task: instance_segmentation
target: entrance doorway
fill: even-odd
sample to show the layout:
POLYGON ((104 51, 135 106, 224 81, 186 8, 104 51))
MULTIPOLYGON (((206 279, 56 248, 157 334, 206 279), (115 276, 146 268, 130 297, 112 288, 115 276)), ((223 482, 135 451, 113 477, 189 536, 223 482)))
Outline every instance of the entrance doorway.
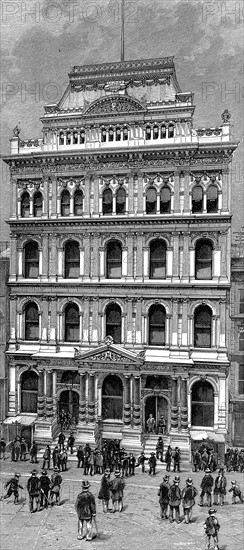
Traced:
POLYGON ((71 424, 77 424, 79 420, 79 397, 78 393, 72 390, 65 390, 60 394, 59 405, 59 417, 61 412, 64 409, 65 413, 69 413, 70 421, 71 419, 71 424))
POLYGON ((155 427, 156 434, 160 432, 160 424, 161 424, 160 420, 163 415, 166 423, 166 427, 165 431, 167 434, 168 428, 168 402, 164 397, 156 395, 151 395, 146 398, 145 409, 145 429, 147 429, 146 423, 148 419, 150 414, 152 414, 156 422, 155 427))

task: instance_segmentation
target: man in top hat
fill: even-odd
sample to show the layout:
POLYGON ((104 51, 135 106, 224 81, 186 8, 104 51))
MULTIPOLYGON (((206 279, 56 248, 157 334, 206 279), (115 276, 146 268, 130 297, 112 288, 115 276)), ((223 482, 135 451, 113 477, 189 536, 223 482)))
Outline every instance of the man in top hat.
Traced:
POLYGON ((167 513, 169 502, 169 492, 170 486, 169 479, 170 475, 166 474, 163 479, 163 482, 161 483, 158 491, 159 501, 161 512, 161 518, 163 519, 167 519, 167 513))
POLYGON ((129 475, 132 476, 130 475, 135 475, 135 468, 136 460, 134 455, 132 454, 134 453, 130 453, 129 458, 129 475))
POLYGON ((189 477, 186 481, 186 486, 183 488, 182 493, 182 502, 185 520, 187 524, 191 521, 192 513, 192 509, 195 504, 195 498, 197 494, 197 490, 196 489, 193 485, 193 480, 189 477))
POLYGON ((211 508, 209 511, 209 514, 205 522, 204 527, 206 535, 206 543, 205 550, 210 550, 211 538, 212 536, 214 543, 214 550, 219 550, 218 541, 218 532, 220 528, 220 526, 216 517, 215 518, 216 510, 211 508))
POLYGON ((158 460, 159 458, 162 463, 163 461, 164 443, 162 437, 163 436, 159 436, 156 446, 156 457, 158 460))
POLYGON ((173 483, 174 484, 170 486, 169 493, 169 504, 170 508, 169 517, 171 524, 174 520, 174 516, 175 518, 176 523, 180 523, 180 509, 179 509, 181 501, 182 496, 181 495, 181 491, 179 487, 179 484, 180 480, 179 476, 175 476, 173 483))
POLYGON ((115 478, 110 482, 110 486, 112 502, 112 512, 115 513, 117 509, 121 513, 123 509, 123 493, 125 484, 123 479, 121 478, 119 470, 115 470, 115 478))
POLYGON ((166 471, 170 472, 170 468, 172 459, 172 449, 170 445, 169 444, 165 454, 166 470, 166 471))
POLYGON ((149 466, 149 475, 154 474, 152 475, 156 475, 156 470, 155 472, 156 466, 156 457, 154 452, 152 452, 148 460, 149 466))
POLYGON ((50 480, 47 474, 47 470, 43 470, 39 480, 40 482, 40 508, 48 508, 48 504, 49 504, 48 498, 50 486, 50 480))
POLYGON ((8 489, 6 495, 5 495, 0 499, 3 500, 9 498, 13 493, 14 495, 14 504, 18 504, 19 498, 19 488, 22 489, 24 488, 19 484, 19 479, 21 475, 22 474, 16 473, 15 473, 14 477, 13 477, 8 481, 6 483, 4 487, 6 489, 8 489))
POLYGON ((54 503, 54 496, 56 500, 56 503, 59 507, 60 501, 60 494, 62 479, 61 475, 60 475, 58 466, 53 467, 53 474, 51 475, 50 488, 50 497, 51 505, 55 504, 54 503))
POLYGON ((96 513, 96 507, 95 498, 93 494, 89 490, 90 485, 88 481, 82 481, 82 491, 77 497, 75 507, 78 517, 78 541, 86 537, 88 541, 92 540, 92 517, 95 521, 96 513))
POLYGON ((103 476, 101 479, 101 484, 98 496, 99 499, 102 500, 103 508, 103 512, 106 513, 108 512, 109 501, 110 497, 110 469, 106 468, 103 476))
POLYGON ((37 476, 37 472, 34 468, 31 473, 31 477, 28 479, 27 484, 27 490, 29 494, 29 507, 31 514, 35 511, 39 511, 40 509, 40 481, 38 477, 37 476), (36 507, 34 511, 34 500, 35 501, 35 505, 36 507))
POLYGON ((240 488, 236 481, 232 481, 231 484, 232 486, 230 490, 229 488, 229 492, 232 492, 232 504, 236 504, 236 498, 239 498, 239 500, 242 504, 244 501, 243 496, 241 492, 240 488))
POLYGON ((203 502, 204 496, 206 493, 207 500, 207 504, 210 508, 212 504, 211 499, 212 501, 212 490, 214 482, 214 480, 211 474, 210 468, 206 468, 204 477, 202 479, 200 487, 201 487, 200 500, 199 506, 203 506, 203 502))
POLYGON ((141 465, 142 469, 142 473, 145 473, 145 463, 148 459, 145 456, 144 452, 141 452, 141 453, 138 458, 138 462, 137 466, 141 465))
POLYGON ((222 507, 224 504, 224 500, 226 493, 227 480, 224 474, 224 469, 220 467, 218 476, 215 478, 214 487, 214 505, 218 505, 219 503, 222 507))
POLYGON ((180 472, 180 449, 177 447, 175 447, 175 450, 173 456, 174 463, 173 470, 175 473, 176 471, 180 472))

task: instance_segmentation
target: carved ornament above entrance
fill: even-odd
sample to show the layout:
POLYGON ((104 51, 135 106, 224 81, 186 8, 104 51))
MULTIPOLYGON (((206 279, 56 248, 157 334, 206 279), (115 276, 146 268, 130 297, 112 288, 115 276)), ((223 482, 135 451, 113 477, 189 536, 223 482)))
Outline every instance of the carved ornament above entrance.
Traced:
POLYGON ((140 113, 146 112, 145 107, 138 101, 130 97, 126 96, 116 95, 112 95, 114 96, 104 97, 99 99, 92 103, 83 114, 84 117, 109 115, 122 115, 132 113, 140 113))

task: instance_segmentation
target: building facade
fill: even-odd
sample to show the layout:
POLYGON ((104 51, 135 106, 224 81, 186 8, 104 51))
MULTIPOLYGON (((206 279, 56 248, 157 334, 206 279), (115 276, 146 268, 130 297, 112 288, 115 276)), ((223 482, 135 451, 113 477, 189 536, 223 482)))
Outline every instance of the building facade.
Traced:
POLYGON ((5 159, 11 171, 12 210, 9 222, 11 231, 10 300, 10 338, 8 343, 9 371, 9 423, 17 415, 21 424, 27 417, 34 426, 35 440, 42 442, 52 439, 56 433, 59 411, 64 408, 70 411, 79 441, 97 442, 102 438, 119 438, 127 448, 140 448, 149 414, 153 414, 158 429, 162 415, 166 418, 168 440, 188 450, 191 434, 204 429, 225 438, 227 432, 229 360, 227 350, 229 318, 231 220, 229 167, 236 144, 230 138, 230 114, 225 109, 220 127, 193 129, 193 93, 181 93, 172 58, 163 58, 74 67, 69 76, 69 86, 58 104, 46 106, 43 118, 43 139, 22 140, 16 127, 11 143, 11 154, 5 159))
POLYGON ((3 240, 0 244, 0 413, 1 435, 5 435, 3 423, 7 413, 7 398, 8 394, 7 381, 8 380, 7 373, 7 357, 5 356, 6 344, 9 338, 8 328, 9 330, 9 298, 7 285, 9 274, 10 251, 9 246, 9 242, 3 240))

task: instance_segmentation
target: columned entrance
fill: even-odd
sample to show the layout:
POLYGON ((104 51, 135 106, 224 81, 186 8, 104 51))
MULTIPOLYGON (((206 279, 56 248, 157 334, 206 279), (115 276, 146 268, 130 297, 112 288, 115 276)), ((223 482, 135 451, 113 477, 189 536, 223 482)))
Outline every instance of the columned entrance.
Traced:
POLYGON ((150 414, 152 414, 156 422, 156 432, 158 432, 160 424, 160 419, 163 415, 166 423, 166 431, 168 431, 168 404, 167 400, 163 397, 159 395, 150 395, 146 397, 145 406, 144 423, 145 431, 147 427, 146 423, 148 419, 150 414))
POLYGON ((63 408, 65 412, 69 412, 73 423, 77 424, 79 420, 79 397, 78 393, 72 390, 65 390, 61 392, 59 400, 59 415, 63 408))

